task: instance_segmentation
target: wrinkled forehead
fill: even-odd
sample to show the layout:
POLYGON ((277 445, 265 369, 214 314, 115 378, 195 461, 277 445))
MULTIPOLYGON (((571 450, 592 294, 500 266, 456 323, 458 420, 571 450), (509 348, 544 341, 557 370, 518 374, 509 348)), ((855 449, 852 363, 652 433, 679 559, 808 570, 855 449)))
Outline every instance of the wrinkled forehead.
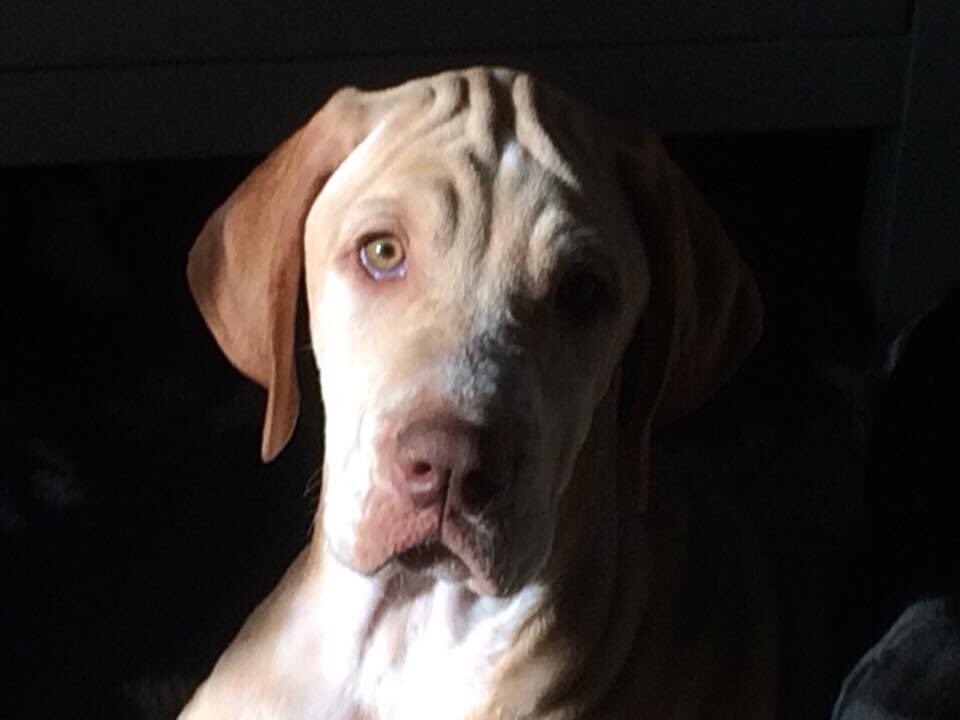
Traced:
POLYGON ((368 136, 332 175, 318 200, 327 221, 332 213, 369 214, 387 208, 392 211, 402 209, 410 223, 422 220, 462 236, 482 237, 602 231, 602 226, 624 215, 619 190, 611 183, 612 153, 592 116, 553 90, 537 87, 528 76, 507 72, 480 70, 438 76, 370 96, 371 103, 383 103, 387 108, 368 136))
POLYGON ((385 112, 370 145, 402 162, 432 149, 463 156, 481 173, 497 168, 506 159, 514 169, 526 158, 549 174, 571 185, 578 185, 580 176, 589 172, 589 167, 597 162, 603 134, 587 117, 588 111, 550 87, 537 84, 529 76, 509 71, 475 69, 463 72, 448 73, 410 83, 385 92, 372 94, 371 101, 394 109, 385 112))

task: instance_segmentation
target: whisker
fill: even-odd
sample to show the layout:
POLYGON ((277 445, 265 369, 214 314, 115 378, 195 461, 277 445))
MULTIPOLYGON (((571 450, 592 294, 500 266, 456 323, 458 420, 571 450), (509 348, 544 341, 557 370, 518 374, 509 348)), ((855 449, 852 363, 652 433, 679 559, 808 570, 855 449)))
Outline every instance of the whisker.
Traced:
POLYGON ((321 486, 321 474, 322 468, 318 467, 311 473, 307 479, 303 493, 303 498, 313 501, 317 500, 321 486))

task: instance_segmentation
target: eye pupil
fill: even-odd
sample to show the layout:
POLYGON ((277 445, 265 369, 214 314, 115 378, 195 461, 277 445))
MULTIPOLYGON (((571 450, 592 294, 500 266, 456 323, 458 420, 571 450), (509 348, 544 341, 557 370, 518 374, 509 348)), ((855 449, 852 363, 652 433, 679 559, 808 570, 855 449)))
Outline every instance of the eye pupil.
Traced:
POLYGON ((598 291, 596 280, 591 277, 586 276, 578 279, 576 285, 576 291, 581 302, 585 303, 589 303, 595 299, 598 291))
POLYGON ((397 275, 403 272, 405 258, 402 244, 396 238, 388 236, 381 236, 368 238, 363 244, 360 251, 360 260, 367 271, 376 279, 380 279, 397 275))
POLYGON ((594 274, 586 271, 578 271, 571 274, 562 281, 557 293, 557 302, 561 309, 571 315, 582 318, 588 316, 601 309, 606 300, 604 285, 594 274))

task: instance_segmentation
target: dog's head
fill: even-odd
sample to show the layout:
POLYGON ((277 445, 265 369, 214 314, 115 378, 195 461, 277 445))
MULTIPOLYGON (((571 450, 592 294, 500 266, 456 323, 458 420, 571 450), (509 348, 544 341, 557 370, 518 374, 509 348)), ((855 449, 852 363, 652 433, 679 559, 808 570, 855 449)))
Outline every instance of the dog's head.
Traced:
POLYGON ((636 483, 646 482, 647 441, 652 426, 692 410, 733 371, 759 334, 760 310, 755 284, 708 207, 649 133, 626 145, 600 118, 525 74, 504 70, 477 69, 447 73, 380 92, 341 91, 263 163, 209 221, 191 253, 188 276, 201 311, 231 362, 269 390, 262 453, 269 460, 285 446, 297 418, 299 395, 293 360, 295 315, 300 274, 305 274, 313 349, 319 370, 326 421, 321 527, 337 560, 367 575, 403 566, 432 572, 487 594, 507 594, 535 579, 550 557, 561 507, 580 451, 591 432, 618 433, 636 461, 636 483), (630 380, 620 372, 628 345, 632 348, 630 380))

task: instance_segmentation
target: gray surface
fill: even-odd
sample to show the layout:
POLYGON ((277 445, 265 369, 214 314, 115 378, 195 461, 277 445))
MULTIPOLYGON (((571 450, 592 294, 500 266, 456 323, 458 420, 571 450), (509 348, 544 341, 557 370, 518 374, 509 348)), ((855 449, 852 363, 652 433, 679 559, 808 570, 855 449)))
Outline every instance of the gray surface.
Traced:
POLYGON ((668 133, 895 125, 902 113, 902 89, 911 46, 903 37, 866 40, 812 40, 615 47, 595 50, 341 58, 291 62, 235 62, 0 72, 0 163, 17 164, 188 156, 196 157, 265 152, 312 113, 334 89, 349 83, 375 88, 445 68, 478 63, 502 63, 533 69, 597 107, 668 133))
POLYGON ((917 4, 912 55, 905 88, 904 111, 895 131, 879 137, 866 208, 860 268, 882 333, 887 338, 895 336, 910 321, 943 299, 950 288, 960 283, 960 135, 957 131, 960 118, 960 4, 955 0, 923 0, 917 4))
POLYGON ((832 720, 954 720, 960 716, 960 621, 955 600, 940 598, 915 603, 906 609, 889 630, 863 657, 848 675, 834 709, 832 720))
POLYGON ((317 0, 135 0, 4 0, 0 14, 0 68, 132 64, 228 59, 271 59, 415 52, 486 51, 500 49, 528 49, 621 43, 668 43, 684 41, 899 35, 907 31, 909 0, 737 0, 722 3, 693 0, 600 0, 590 3, 502 0, 449 0, 445 2, 352 0, 348 3, 317 0))

